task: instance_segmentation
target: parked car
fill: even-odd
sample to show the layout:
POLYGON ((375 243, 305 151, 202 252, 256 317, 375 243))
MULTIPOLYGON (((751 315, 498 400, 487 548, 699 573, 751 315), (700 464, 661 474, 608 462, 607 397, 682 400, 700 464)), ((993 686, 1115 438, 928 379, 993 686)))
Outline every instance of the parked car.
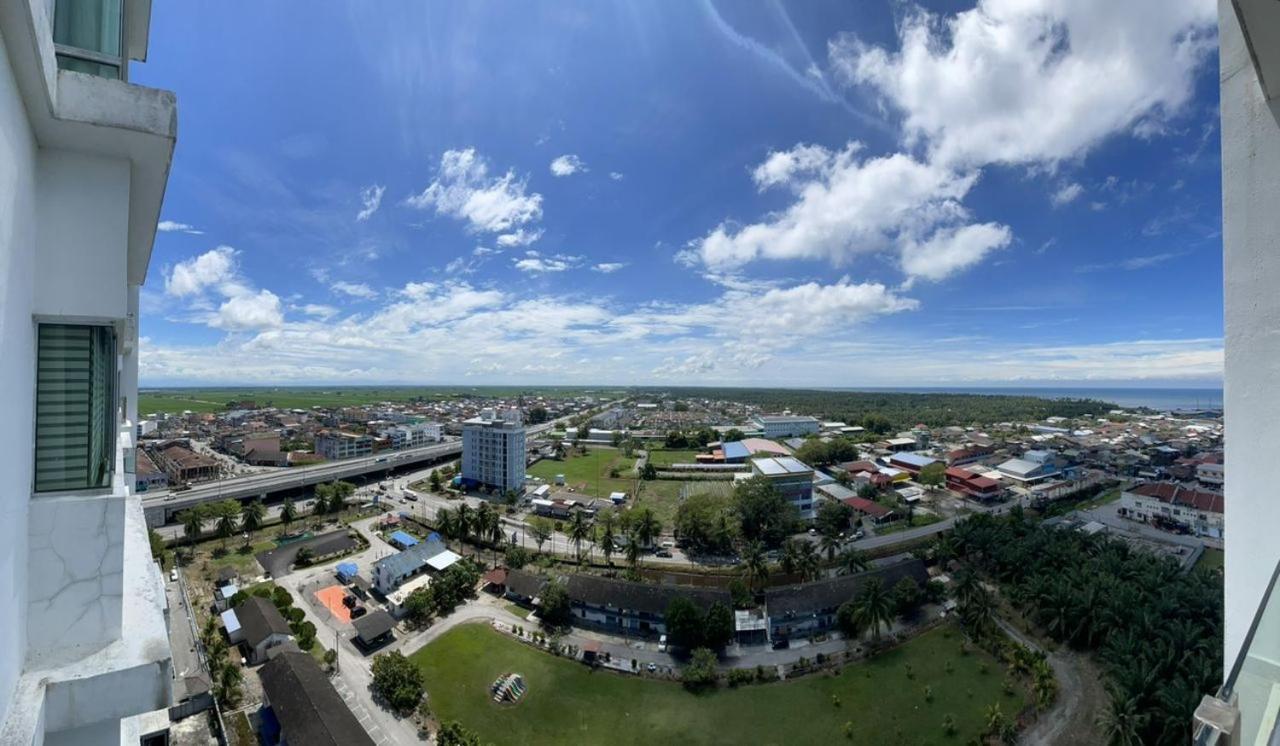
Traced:
POLYGON ((666 549, 659 549, 655 554, 656 557, 663 558, 669 558, 673 557, 672 552, 666 549))
POLYGON ((358 600, 354 596, 348 595, 343 597, 343 605, 351 609, 354 609, 358 600))
POLYGON ((667 634, 661 634, 659 641, 659 652, 666 652, 668 648, 667 638, 667 634))
POLYGON ((367 608, 363 606, 355 606, 351 611, 351 618, 354 619, 359 618, 363 616, 367 613, 367 608))
POLYGON ((772 645, 772 650, 780 650, 789 648, 789 640, 785 638, 778 638, 773 640, 772 645))

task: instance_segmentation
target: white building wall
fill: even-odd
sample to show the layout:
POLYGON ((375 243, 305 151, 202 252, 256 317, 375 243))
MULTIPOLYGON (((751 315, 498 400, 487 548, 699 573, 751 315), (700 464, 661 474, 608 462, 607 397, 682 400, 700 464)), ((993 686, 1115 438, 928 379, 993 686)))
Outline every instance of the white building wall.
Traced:
POLYGON ((1276 526, 1280 526, 1280 488, 1274 478, 1274 455, 1280 451, 1280 396, 1275 388, 1280 374, 1280 224, 1280 101, 1266 101, 1230 0, 1219 0, 1224 272, 1225 292, 1225 457, 1230 470, 1225 481, 1225 660, 1228 671, 1237 654, 1280 555, 1276 526))
POLYGON ((6 392, 3 418, 0 422, 0 631, 0 715, 0 723, 4 723, 22 667, 26 644, 27 574, 27 532, 30 489, 32 482, 31 440, 34 429, 33 397, 26 394, 34 391, 34 327, 32 321, 35 253, 28 248, 35 244, 35 195, 37 148, 13 74, 4 38, 0 35, 0 196, 0 314, 0 337, 5 343, 0 359, 0 391, 6 392))

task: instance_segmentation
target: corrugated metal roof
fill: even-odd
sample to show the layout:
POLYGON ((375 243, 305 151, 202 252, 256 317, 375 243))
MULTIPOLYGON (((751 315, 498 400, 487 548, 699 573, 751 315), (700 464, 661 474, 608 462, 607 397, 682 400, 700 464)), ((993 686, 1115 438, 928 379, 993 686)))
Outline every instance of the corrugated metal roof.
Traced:
POLYGON ((762 474, 769 476, 774 476, 788 474, 799 474, 811 472, 811 468, 793 457, 776 457, 772 458, 758 458, 752 462, 754 467, 762 474))
POLYGON ((750 455, 750 451, 745 443, 741 441, 724 443, 722 447, 723 455, 726 460, 733 459, 744 459, 750 455))

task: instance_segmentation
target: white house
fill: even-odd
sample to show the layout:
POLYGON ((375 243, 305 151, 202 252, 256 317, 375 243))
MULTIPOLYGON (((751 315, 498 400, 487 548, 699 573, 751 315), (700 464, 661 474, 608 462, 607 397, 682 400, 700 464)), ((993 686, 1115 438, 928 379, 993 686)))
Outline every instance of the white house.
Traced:
POLYGON ((291 639, 291 630, 288 623, 270 600, 257 596, 251 596, 234 609, 235 617, 238 621, 241 632, 241 640, 249 662, 255 664, 266 662, 268 650, 291 639))
POLYGON ((176 98, 172 93, 129 84, 129 61, 147 58, 149 0, 7 0, 0 7, 0 384, 7 394, 0 426, 0 735, 0 743, 121 743, 126 734, 150 735, 151 713, 170 705, 172 680, 163 579, 150 554, 140 499, 134 492, 137 399, 139 291, 147 273, 177 133, 176 98), (77 442, 56 438, 57 430, 70 424, 87 435, 77 442))

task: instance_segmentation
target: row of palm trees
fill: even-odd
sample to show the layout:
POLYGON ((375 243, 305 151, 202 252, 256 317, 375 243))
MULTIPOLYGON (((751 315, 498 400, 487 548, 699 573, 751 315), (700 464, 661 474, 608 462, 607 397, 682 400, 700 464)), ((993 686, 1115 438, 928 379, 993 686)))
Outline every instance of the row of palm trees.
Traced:
MULTIPOLYGON (((816 580, 822 576, 822 566, 819 551, 809 542, 792 539, 785 542, 780 565, 784 574, 800 574, 804 580, 816 580)), ((765 547, 760 541, 752 541, 744 546, 740 556, 739 571, 748 587, 754 593, 761 593, 770 575, 770 565, 765 547)), ((834 562, 838 573, 842 575, 856 574, 870 568, 870 559, 856 548, 848 548, 837 553, 828 553, 828 560, 834 562)))
MULTIPOLYGON (((1203 694, 1215 690, 1222 677, 1222 579, 1202 572, 1184 573, 1175 561, 1133 549, 1117 539, 1041 527, 1014 510, 1008 517, 975 516, 957 524, 951 541, 935 547, 935 552, 952 553, 966 565, 999 583, 1006 598, 1054 639, 1079 650, 1093 651, 1107 673, 1111 703, 1102 720, 1110 741, 1121 744, 1174 744, 1188 741, 1193 712, 1203 694)), ((957 597, 970 581, 957 575, 957 597)))
MULTIPOLYGON (((240 503, 232 498, 215 502, 196 505, 178 514, 179 521, 189 545, 201 539, 206 522, 214 520, 214 533, 224 541, 239 531, 250 534, 263 527, 266 517, 266 507, 260 499, 240 503)), ((327 513, 341 512, 346 506, 345 498, 351 491, 343 487, 348 483, 336 483, 332 485, 323 484, 317 486, 312 515, 319 517, 327 513)), ((287 528, 302 515, 293 498, 286 498, 281 506, 280 521, 287 528)))

